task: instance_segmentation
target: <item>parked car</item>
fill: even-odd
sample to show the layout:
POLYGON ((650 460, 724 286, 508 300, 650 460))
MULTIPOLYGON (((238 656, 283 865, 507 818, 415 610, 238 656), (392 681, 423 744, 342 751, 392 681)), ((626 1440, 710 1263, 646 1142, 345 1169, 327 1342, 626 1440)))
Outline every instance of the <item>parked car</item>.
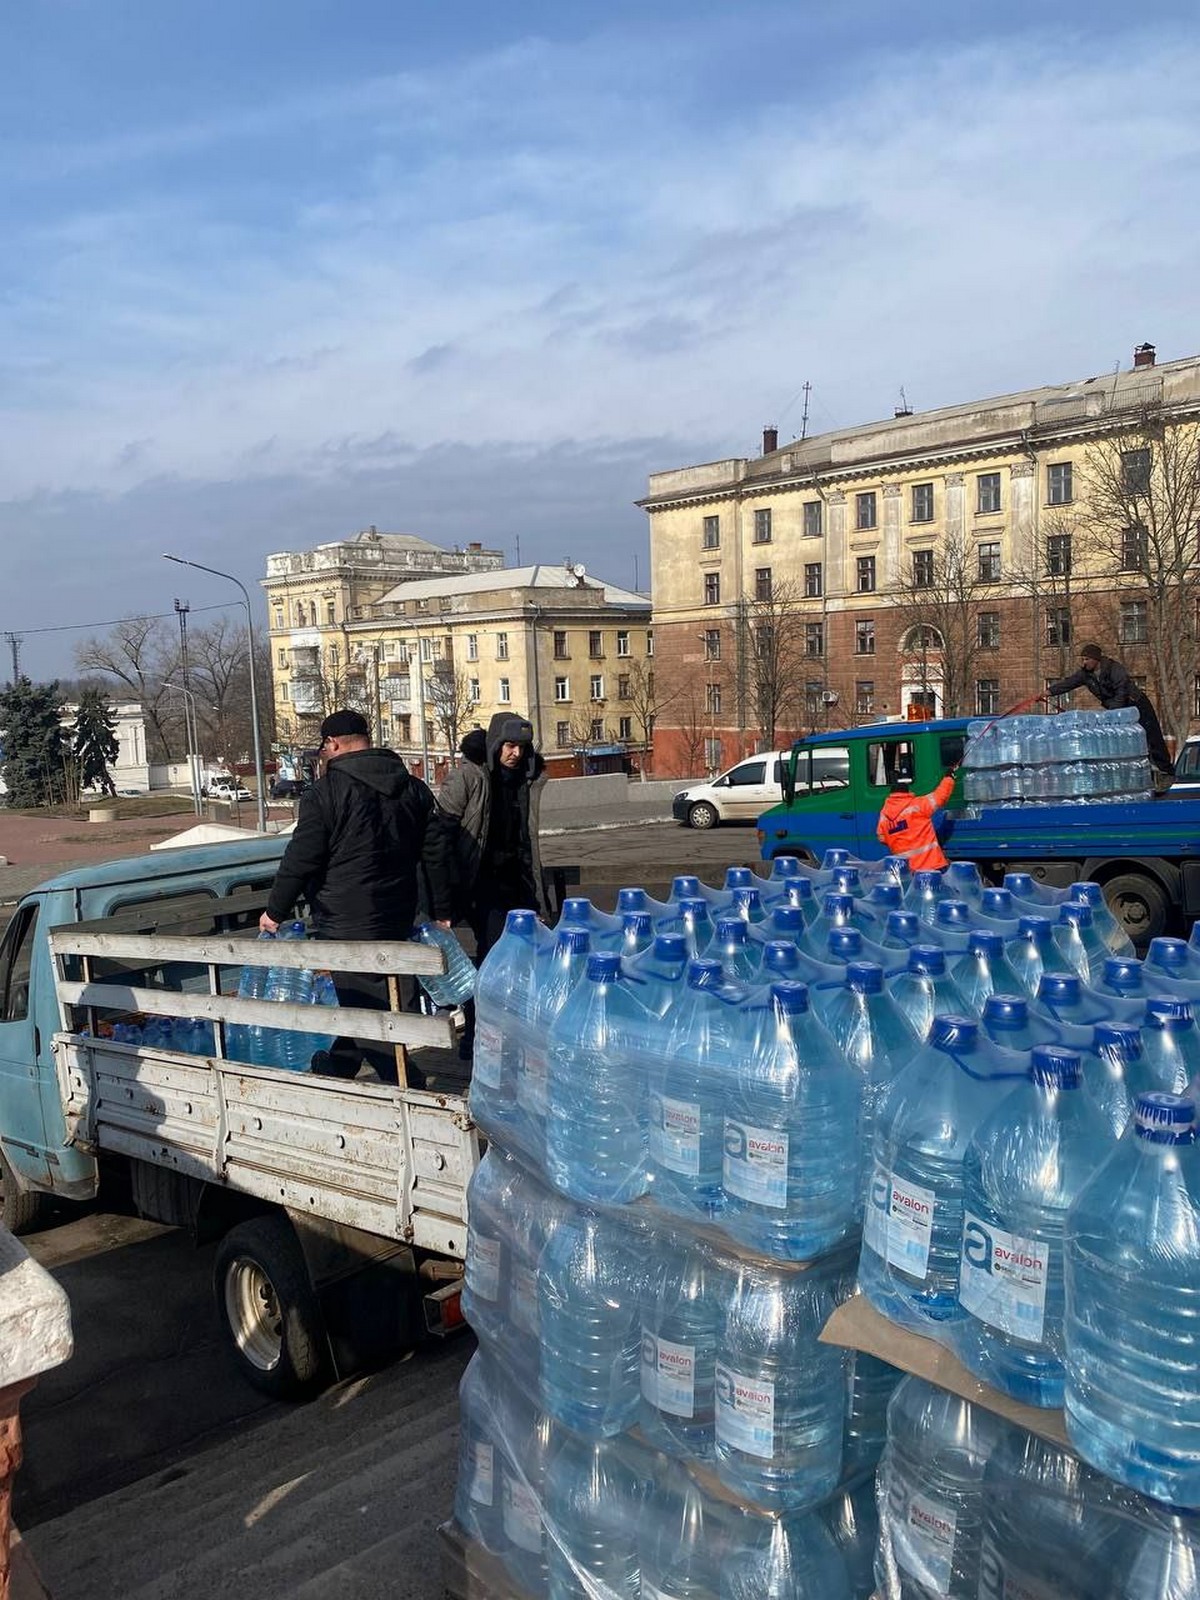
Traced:
POLYGON ((253 798, 251 791, 235 779, 223 779, 219 777, 212 780, 208 787, 203 791, 209 798, 233 801, 247 801, 253 798))
POLYGON ((296 799, 312 786, 309 780, 300 778, 275 778, 271 784, 269 792, 270 798, 274 800, 285 800, 296 799))
POLYGON ((755 821, 762 812, 782 800, 781 765, 788 758, 788 752, 775 751, 748 758, 715 778, 699 782, 675 794, 672 804, 672 814, 676 820, 698 829, 708 829, 722 822, 755 821))

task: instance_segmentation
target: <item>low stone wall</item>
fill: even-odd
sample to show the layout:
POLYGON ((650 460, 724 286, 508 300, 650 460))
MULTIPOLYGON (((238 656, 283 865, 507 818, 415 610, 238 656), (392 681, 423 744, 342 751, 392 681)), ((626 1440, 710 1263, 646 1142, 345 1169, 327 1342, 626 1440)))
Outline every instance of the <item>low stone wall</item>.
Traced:
POLYGON ((622 805, 644 807, 648 811, 669 809, 671 798, 684 784, 676 781, 647 781, 631 780, 623 774, 616 773, 588 777, 552 779, 543 789, 540 814, 545 822, 557 812, 591 807, 612 808, 622 805))

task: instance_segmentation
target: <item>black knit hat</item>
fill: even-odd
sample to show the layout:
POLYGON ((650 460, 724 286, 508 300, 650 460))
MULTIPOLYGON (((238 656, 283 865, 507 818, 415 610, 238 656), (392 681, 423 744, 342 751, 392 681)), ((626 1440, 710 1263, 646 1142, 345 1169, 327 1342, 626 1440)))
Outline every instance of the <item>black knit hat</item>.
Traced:
POLYGON ((365 717, 355 711, 343 709, 333 713, 324 719, 320 729, 322 740, 337 737, 370 737, 370 727, 365 717))

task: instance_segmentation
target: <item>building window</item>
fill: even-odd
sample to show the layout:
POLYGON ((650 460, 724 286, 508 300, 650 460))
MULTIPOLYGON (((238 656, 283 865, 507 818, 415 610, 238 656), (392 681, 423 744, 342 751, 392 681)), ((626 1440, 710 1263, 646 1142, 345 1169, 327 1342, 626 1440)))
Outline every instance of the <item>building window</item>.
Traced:
POLYGON ((1120 606, 1118 635, 1121 644, 1145 644, 1148 638, 1147 621, 1147 602, 1143 600, 1121 602, 1120 606))
POLYGON ((616 631, 616 653, 618 657, 629 657, 631 653, 630 646, 630 634, 628 629, 616 631))
POLYGON ((439 610, 443 612, 449 612, 452 608, 452 596, 441 596, 439 599, 439 610))
POLYGON ((877 526, 877 497, 875 491, 859 492, 856 496, 856 528, 860 530, 873 529, 877 526))
POLYGON ((912 563, 913 587, 932 587, 934 583, 934 553, 932 549, 913 551, 912 563))
POLYGON ((988 610, 979 612, 977 616, 977 638, 979 647, 985 649, 998 649, 1000 645, 1000 612, 988 610))
POLYGON ((289 685, 287 681, 283 681, 280 686, 280 697, 283 702, 289 701, 289 685))
POLYGON ((1000 709, 999 680, 994 678, 976 679, 975 688, 976 716, 993 716, 998 714, 1000 709))
POLYGON ((712 572, 704 574, 704 603, 710 605, 720 604, 720 573, 712 572))
POLYGON ((807 501, 803 505, 803 537, 818 537, 822 535, 823 512, 822 501, 807 501))
POLYGON ((590 740, 595 743, 601 743, 604 739, 604 727, 603 720, 599 718, 593 718, 590 722, 590 740))
POLYGON ((1148 495, 1150 490, 1151 453, 1148 448, 1138 448, 1121 453, 1122 479, 1124 491, 1128 496, 1148 495))
POLYGON ((982 541, 978 547, 978 574, 980 582, 994 582, 999 580, 1001 575, 1001 546, 999 541, 982 541))
POLYGON ((590 677, 590 698, 594 701, 598 701, 604 699, 604 691, 603 676, 600 674, 592 674, 590 677))
POLYGON ((755 601, 760 602, 770 602, 772 598, 772 569, 768 567, 755 569, 755 601))
POLYGON ((276 606, 274 610, 274 627, 277 629, 283 629, 284 625, 284 612, 282 606, 276 606))
POLYGON ((753 536, 753 542, 757 544, 771 543, 772 537, 772 514, 769 508, 756 509, 754 513, 753 536))
POLYGON ((1071 461, 1049 465, 1047 471, 1047 496, 1049 504, 1054 505, 1070 504, 1073 500, 1073 467, 1071 461))
POLYGON ((874 707, 875 685, 874 680, 857 680, 855 686, 855 714, 861 716, 868 716, 874 714, 874 707))
POLYGON ((632 740, 632 718, 629 716, 621 716, 618 720, 618 739, 623 742, 628 742, 632 740))
POLYGON ((1120 571, 1145 571, 1148 564, 1148 536, 1146 528, 1141 525, 1134 525, 1121 530, 1120 571))
POLYGON ((624 701, 628 701, 631 696, 631 677, 627 674, 620 674, 618 678, 618 699, 624 701))
POLYGON ((995 514, 1001 512, 1001 475, 997 473, 980 474, 977 478, 977 514, 995 514))
POLYGON ((330 601, 326 603, 326 621, 327 625, 331 626, 335 625, 335 606, 334 602, 330 601))
POLYGON ((569 721, 557 721, 555 725, 556 735, 556 746, 561 749, 571 747, 571 726, 569 721))
POLYGON ((867 593, 874 592, 876 588, 876 556, 858 556, 856 566, 856 590, 860 593, 867 593))
POLYGON ((559 676, 554 679, 554 695, 555 701, 561 703, 570 701, 570 686, 568 677, 559 676))
POLYGON ((566 630, 553 630, 553 655, 555 659, 569 659, 568 636, 566 630))
POLYGON ((501 660, 505 660, 509 659, 509 640, 507 632, 499 632, 496 636, 496 659, 501 660))
POLYGON ((503 676, 498 679, 497 699, 499 704, 507 704, 511 703, 511 680, 508 676, 503 676))
POLYGON ((327 647, 327 661, 329 666, 336 668, 339 663, 339 648, 337 644, 332 644, 327 647))
POLYGON ((706 711, 711 715, 719 715, 722 709, 721 702, 721 685, 716 682, 711 682, 706 685, 706 711))
POLYGON ((804 595, 808 598, 820 598, 823 593, 823 567, 821 562, 804 564, 804 595))
POLYGON ((712 550, 719 548, 720 542, 720 519, 718 515, 703 517, 703 549, 712 550))
POLYGON ((469 699, 472 704, 478 704, 481 700, 481 692, 480 681, 477 677, 469 679, 469 699))
POLYGON ((911 493, 911 521, 918 523, 932 522, 934 518, 934 487, 931 482, 913 485, 911 493))
POLYGON ((1071 639, 1071 618, 1069 606, 1053 606, 1047 609, 1046 620, 1046 640, 1048 647, 1069 646, 1071 639))
POLYGON ((875 634, 875 624, 873 619, 859 619, 855 625, 855 655, 873 655, 876 649, 875 634))
POLYGON ((304 602, 301 601, 296 603, 295 609, 297 626, 302 627, 306 626, 307 614, 304 602))
POLYGON ((721 632, 719 628, 711 628, 706 630, 703 636, 704 650, 704 659, 710 661, 717 661, 721 659, 721 632))
POLYGON ((714 773, 720 770, 722 763, 722 743, 720 737, 705 737, 705 765, 710 772, 714 773))
POLYGON ((478 635, 475 633, 469 633, 466 638, 466 656, 469 661, 474 661, 478 660, 478 635))
POLYGON ((804 625, 804 654, 809 657, 820 657, 824 655, 824 625, 820 622, 811 622, 804 625))
POLYGON ((604 654, 602 632, 598 630, 589 630, 588 636, 589 646, 589 657, 593 659, 602 658, 604 654))
POLYGON ((648 630, 646 638, 646 653, 647 657, 654 657, 654 637, 653 630, 648 630))
POLYGON ((1072 536, 1068 534, 1048 535, 1046 542, 1046 573, 1051 576, 1069 576, 1072 569, 1072 536))
POLYGON ((277 659, 278 665, 281 669, 285 669, 288 664, 288 651, 284 648, 280 648, 277 653, 277 659))
POLYGON ((433 641, 427 636, 421 636, 420 641, 420 658, 423 663, 430 663, 433 659, 433 641))

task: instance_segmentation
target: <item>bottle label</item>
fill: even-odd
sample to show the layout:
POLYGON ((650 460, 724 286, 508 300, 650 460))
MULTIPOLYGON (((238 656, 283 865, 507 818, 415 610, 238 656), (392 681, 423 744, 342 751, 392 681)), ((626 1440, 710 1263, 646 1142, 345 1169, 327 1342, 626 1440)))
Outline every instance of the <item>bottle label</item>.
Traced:
POLYGON ((718 1440, 726 1446, 746 1454, 769 1460, 774 1456, 774 1413, 775 1387, 773 1382, 739 1373, 718 1362, 715 1375, 715 1429, 718 1440))
POLYGON ((500 1088, 503 1045, 501 1030, 491 1022, 477 1021, 472 1072, 473 1081, 494 1089, 500 1088))
POLYGON ((936 1197, 935 1192, 897 1177, 876 1162, 869 1192, 864 1227, 867 1246, 895 1267, 912 1277, 923 1280, 926 1276, 936 1197))
POLYGON ((478 1297, 494 1302, 499 1299, 501 1258, 501 1245, 498 1241, 476 1232, 471 1242, 470 1259, 470 1287, 478 1297))
POLYGON ((540 1509, 537 1498, 525 1482, 505 1471, 503 1475, 503 1495, 502 1520, 504 1532, 513 1544, 532 1553, 540 1553, 542 1546, 542 1527, 540 1509))
POLYGON ((509 1291, 509 1305, 512 1321, 520 1328, 536 1337, 540 1330, 540 1315, 536 1267, 514 1261, 511 1268, 509 1291))
POLYGON ((728 1192, 748 1202, 766 1207, 786 1209, 789 1150, 789 1135, 776 1129, 757 1127, 726 1117, 724 1127, 724 1151, 723 1184, 728 1192))
POLYGON ((540 1118, 545 1117, 548 1107, 548 1061, 546 1049, 539 1045, 526 1047, 522 1055, 521 1069, 518 1075, 516 1092, 518 1102, 534 1116, 540 1118))
POLYGON ((980 1571, 979 1600, 1056 1600, 1061 1591, 1053 1582, 1045 1583, 1013 1570, 1001 1557, 991 1533, 985 1533, 980 1551, 980 1571))
POLYGON ((959 1299, 962 1307, 983 1322, 1011 1336, 1035 1343, 1041 1342, 1043 1334, 1049 1249, 1043 1242, 1007 1232, 968 1212, 964 1215, 960 1270, 959 1299))
POLYGON ((700 1171, 700 1147, 701 1109, 698 1103, 679 1100, 665 1096, 654 1096, 653 1100, 650 1145, 652 1157, 659 1166, 686 1176, 697 1177, 700 1171))
POLYGON ((471 1445, 471 1476, 469 1494, 471 1500, 478 1504, 491 1507, 494 1503, 494 1448, 491 1444, 476 1440, 471 1445))
POLYGON ((904 1533, 896 1552, 897 1562, 927 1589, 939 1595, 949 1595, 956 1530, 956 1515, 953 1509, 920 1494, 912 1494, 906 1504, 904 1518, 904 1533))
POLYGON ((694 1415, 695 1365, 695 1347, 675 1343, 657 1336, 643 1326, 642 1339, 641 1391, 647 1403, 658 1410, 673 1416, 691 1419, 694 1415))

